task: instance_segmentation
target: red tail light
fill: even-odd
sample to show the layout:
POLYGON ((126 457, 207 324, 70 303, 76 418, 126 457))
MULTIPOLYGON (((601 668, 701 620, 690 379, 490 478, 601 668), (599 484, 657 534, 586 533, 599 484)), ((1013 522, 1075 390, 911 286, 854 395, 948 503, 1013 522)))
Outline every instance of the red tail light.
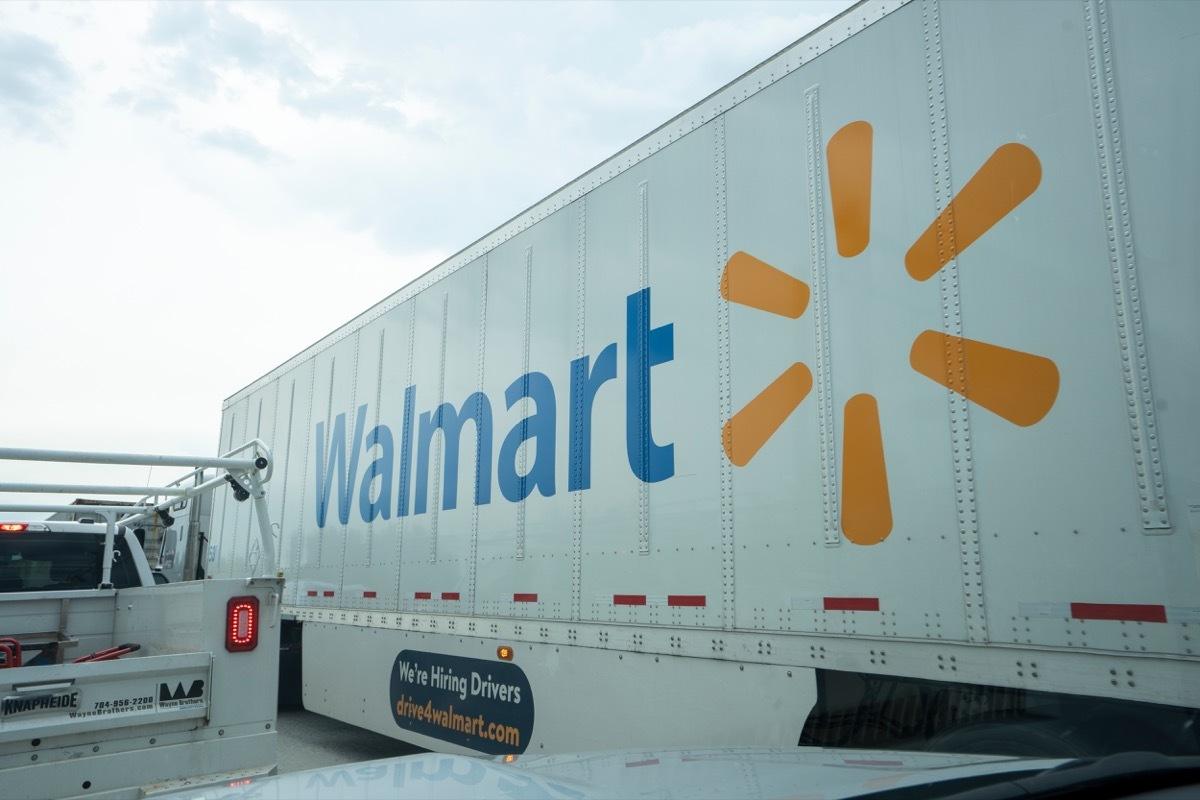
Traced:
POLYGON ((232 597, 227 604, 226 637, 225 648, 231 652, 249 651, 256 648, 258 639, 259 617, 259 599, 253 596, 232 597))
POLYGON ((0 523, 0 531, 5 532, 22 532, 27 530, 27 524, 23 523, 0 523))

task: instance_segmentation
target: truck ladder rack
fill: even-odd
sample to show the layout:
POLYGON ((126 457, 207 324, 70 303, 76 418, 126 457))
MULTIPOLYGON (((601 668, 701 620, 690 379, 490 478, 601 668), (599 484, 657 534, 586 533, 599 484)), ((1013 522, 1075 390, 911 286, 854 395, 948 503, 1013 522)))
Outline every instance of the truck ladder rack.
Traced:
MULTIPOLYGON (((165 486, 150 487, 92 484, 56 484, 0 483, 0 493, 48 493, 140 495, 141 499, 132 506, 88 505, 87 510, 102 517, 107 526, 100 588, 112 588, 111 565, 117 525, 130 525, 145 519, 167 515, 170 507, 181 499, 191 498, 230 484, 238 501, 253 499, 263 554, 263 578, 276 575, 275 548, 266 505, 265 483, 269 481, 273 470, 271 451, 263 441, 254 439, 218 457, 204 456, 179 456, 18 448, 0 448, 0 459, 6 460, 85 464, 192 467, 191 471, 165 486), (218 469, 217 477, 203 480, 204 469, 218 469), (195 485, 184 485, 191 480, 195 485)), ((72 513, 81 510, 77 505, 24 503, 20 504, 0 504, 0 512, 26 513, 31 512, 72 513)))

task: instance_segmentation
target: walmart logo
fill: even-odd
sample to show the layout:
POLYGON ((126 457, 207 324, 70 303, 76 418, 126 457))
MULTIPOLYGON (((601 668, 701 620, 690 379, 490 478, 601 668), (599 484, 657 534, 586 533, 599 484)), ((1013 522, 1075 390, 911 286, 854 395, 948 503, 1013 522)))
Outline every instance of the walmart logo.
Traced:
MULTIPOLYGON (((1031 426, 1042 420, 1055 404, 1059 386, 1058 367, 1048 358, 930 329, 918 334, 910 348, 910 367, 917 373, 1016 425, 1031 426)), ((909 248, 903 262, 909 278, 923 283, 933 277, 1038 189, 1042 166, 1031 149, 1013 142, 997 149, 909 248)), ((862 545, 881 543, 894 527, 877 397, 864 391, 846 400, 843 417, 840 530, 849 541, 862 545)), ((867 121, 850 122, 832 137, 825 152, 838 255, 850 260, 866 251, 870 238, 872 148, 873 130, 867 121)), ((735 466, 746 466, 813 389, 813 377, 807 365, 796 361, 724 424, 722 434, 724 453, 735 466)), ((812 294, 809 285, 742 251, 730 257, 722 273, 720 292, 727 301, 795 320, 805 315, 812 294)), ((930 403, 940 397, 931 392, 930 403)))

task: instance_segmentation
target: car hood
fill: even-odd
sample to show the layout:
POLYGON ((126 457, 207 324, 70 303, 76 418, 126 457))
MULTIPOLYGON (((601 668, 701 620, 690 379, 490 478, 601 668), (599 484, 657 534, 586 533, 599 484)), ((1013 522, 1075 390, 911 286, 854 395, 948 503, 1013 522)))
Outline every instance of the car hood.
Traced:
POLYGON ((944 782, 961 783, 962 791, 977 784, 971 780, 1044 770, 1066 762, 1054 759, 1022 759, 994 756, 806 748, 700 748, 484 758, 432 753, 315 769, 171 795, 192 800, 299 800, 439 798, 585 799, 592 798, 790 798, 794 800, 831 800, 944 782))

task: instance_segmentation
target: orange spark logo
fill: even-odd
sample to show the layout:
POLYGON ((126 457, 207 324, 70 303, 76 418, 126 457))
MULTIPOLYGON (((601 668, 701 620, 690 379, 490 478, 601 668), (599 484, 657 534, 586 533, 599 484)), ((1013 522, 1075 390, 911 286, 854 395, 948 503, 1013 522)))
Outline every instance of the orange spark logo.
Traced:
MULTIPOLYGON (((1047 358, 928 329, 917 336, 909 352, 912 370, 1017 426, 1027 427, 1041 421, 1053 406, 1060 386, 1057 366, 1047 358)), ((1033 151, 1021 144, 1011 143, 999 147, 910 247, 904 259, 908 275, 916 281, 928 281, 1037 190, 1041 177, 1041 165, 1033 151)), ((877 399, 871 393, 852 395, 844 407, 840 529, 849 541, 862 545, 881 543, 892 532, 893 520, 877 399)), ((864 252, 869 243, 873 127, 859 120, 843 127, 829 140, 826 157, 838 255, 849 259, 864 252)), ((734 466, 746 466, 812 390, 814 378, 806 365, 797 361, 726 422, 722 434, 724 452, 734 466)), ((811 293, 808 284, 740 250, 730 257, 722 273, 719 292, 727 301, 798 320, 808 308, 811 293)))

